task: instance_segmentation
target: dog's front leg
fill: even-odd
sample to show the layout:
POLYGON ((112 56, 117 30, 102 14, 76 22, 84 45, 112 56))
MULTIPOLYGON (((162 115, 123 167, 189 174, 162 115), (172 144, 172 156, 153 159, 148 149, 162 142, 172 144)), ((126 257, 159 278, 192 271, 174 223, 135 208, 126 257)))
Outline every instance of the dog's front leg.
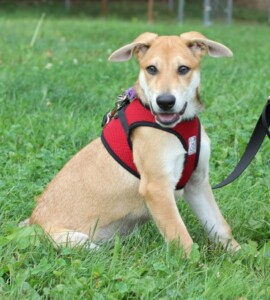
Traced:
POLYGON ((154 180, 142 174, 142 178, 140 188, 140 192, 143 196, 157 226, 160 232, 168 242, 174 241, 182 246, 186 253, 190 252, 193 242, 182 219, 180 215, 175 201, 174 194, 171 187, 165 182, 166 178, 159 177, 160 180, 154 180))
POLYGON ((133 157, 141 177, 139 192, 144 198, 152 216, 161 233, 167 241, 174 241, 182 246, 187 254, 190 252, 193 242, 180 215, 175 201, 174 192, 175 186, 182 172, 185 152, 179 141, 173 135, 156 129, 140 127, 136 129, 133 139, 133 157))
POLYGON ((199 162, 196 170, 184 190, 184 197, 206 230, 209 234, 211 240, 217 243, 219 242, 226 248, 233 251, 240 249, 239 245, 232 235, 230 227, 222 215, 215 200, 208 178, 208 166, 210 154, 210 141, 202 128, 201 150, 199 162))
POLYGON ((230 227, 222 215, 219 209, 215 200, 209 183, 207 179, 197 183, 190 181, 187 185, 184 196, 194 213, 195 213, 209 235, 210 239, 216 243, 220 243, 227 249, 234 251, 241 249, 239 245, 233 237, 231 231, 230 227))

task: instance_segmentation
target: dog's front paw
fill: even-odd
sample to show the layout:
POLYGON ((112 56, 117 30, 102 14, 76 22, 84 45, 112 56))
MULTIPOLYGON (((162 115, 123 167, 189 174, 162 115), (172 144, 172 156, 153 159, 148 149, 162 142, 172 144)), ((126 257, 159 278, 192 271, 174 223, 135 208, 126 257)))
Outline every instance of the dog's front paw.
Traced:
POLYGON ((238 242, 234 239, 233 239, 229 241, 226 247, 226 250, 231 253, 233 254, 241 249, 241 247, 238 242))
POLYGON ((188 244, 190 245, 185 245, 183 248, 184 252, 184 256, 187 258, 190 258, 193 247, 194 244, 192 243, 188 244))
POLYGON ((180 239, 173 239, 175 240, 167 241, 168 250, 172 253, 176 255, 180 253, 180 255, 184 258, 190 258, 190 257, 193 247, 194 244, 191 238, 188 242, 187 240, 184 241, 180 239))

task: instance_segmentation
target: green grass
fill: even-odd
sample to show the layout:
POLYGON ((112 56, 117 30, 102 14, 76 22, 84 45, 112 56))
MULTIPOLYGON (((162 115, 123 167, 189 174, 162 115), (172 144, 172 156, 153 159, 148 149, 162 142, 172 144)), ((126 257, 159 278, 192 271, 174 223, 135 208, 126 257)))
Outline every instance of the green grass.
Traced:
POLYGON ((176 34, 190 30, 201 31, 212 39, 222 42, 231 48, 235 55, 233 59, 220 59, 206 58, 202 64, 202 94, 206 109, 200 116, 212 141, 211 180, 213 184, 222 180, 233 168, 244 149, 252 130, 270 91, 269 51, 270 47, 269 28, 265 25, 235 24, 231 26, 218 25, 210 28, 203 28, 198 21, 188 22, 182 27, 172 22, 148 24, 140 20, 124 21, 81 18, 52 17, 46 16, 33 47, 29 47, 40 15, 26 16, 24 12, 13 15, 2 11, 0 18, 0 220, 0 299, 230 299, 270 299, 270 235, 269 231, 270 185, 270 142, 266 141, 255 160, 245 173, 233 184, 214 192, 220 207, 232 227, 235 236, 242 246, 242 250, 234 256, 210 245, 202 228, 183 202, 179 202, 179 208, 196 244, 189 261, 181 258, 180 251, 166 245, 152 222, 137 230, 124 240, 116 239, 113 245, 105 245, 97 252, 89 252, 83 249, 54 249, 39 228, 18 229, 18 222, 29 216, 35 204, 35 198, 69 158, 90 141, 100 135, 102 115, 109 109, 120 92, 133 84, 136 79, 138 68, 135 61, 122 64, 109 64, 106 57, 113 50, 129 42, 143 31, 152 31, 161 34, 176 34))

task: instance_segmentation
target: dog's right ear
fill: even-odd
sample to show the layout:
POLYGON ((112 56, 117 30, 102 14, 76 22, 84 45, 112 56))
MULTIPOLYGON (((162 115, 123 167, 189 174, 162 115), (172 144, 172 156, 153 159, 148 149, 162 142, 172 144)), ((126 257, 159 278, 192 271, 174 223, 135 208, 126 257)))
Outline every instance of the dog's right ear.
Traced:
POLYGON ((110 61, 117 62, 121 62, 128 61, 132 56, 134 52, 139 59, 147 50, 151 45, 153 41, 157 38, 158 35, 153 33, 146 32, 138 36, 133 42, 122 47, 117 50, 110 55, 109 60, 110 61))

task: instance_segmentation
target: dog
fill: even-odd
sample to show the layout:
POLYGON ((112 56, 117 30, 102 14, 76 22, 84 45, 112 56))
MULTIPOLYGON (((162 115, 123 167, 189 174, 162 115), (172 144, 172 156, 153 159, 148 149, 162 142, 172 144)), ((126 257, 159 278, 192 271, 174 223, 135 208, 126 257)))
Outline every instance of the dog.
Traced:
MULTIPOLYGON (((140 35, 132 42, 115 51, 108 59, 114 62, 124 62, 135 56, 138 60, 140 69, 138 79, 133 88, 136 99, 118 111, 115 116, 110 115, 104 127, 104 131, 115 122, 120 122, 119 129, 131 154, 128 163, 119 162, 105 138, 105 133, 78 152, 62 169, 51 182, 40 197, 32 214, 26 223, 40 225, 56 244, 70 246, 83 245, 91 249, 96 247, 103 242, 111 240, 117 234, 124 236, 133 230, 135 226, 145 223, 152 217, 161 234, 167 242, 176 242, 188 256, 191 250, 193 241, 182 219, 176 204, 176 198, 182 195, 202 224, 213 242, 220 243, 227 249, 235 251, 241 248, 232 235, 230 227, 222 215, 213 196, 208 176, 210 152, 210 141, 197 116, 203 107, 199 92, 200 86, 200 62, 205 54, 214 57, 232 57, 232 51, 221 43, 210 40, 199 32, 189 32, 176 36, 161 36, 147 32, 140 35), (119 116, 128 114, 131 106, 140 109, 140 115, 146 115, 147 121, 135 120, 134 126, 128 125, 128 137, 126 137, 119 116), (185 170, 187 161, 191 159, 191 170, 185 170), (183 136, 189 130, 194 132, 183 141, 183 136), (181 127, 182 132, 178 135, 174 130, 181 127), (128 164, 133 164, 133 170, 128 164)), ((116 141, 113 136, 110 141, 116 141)))

